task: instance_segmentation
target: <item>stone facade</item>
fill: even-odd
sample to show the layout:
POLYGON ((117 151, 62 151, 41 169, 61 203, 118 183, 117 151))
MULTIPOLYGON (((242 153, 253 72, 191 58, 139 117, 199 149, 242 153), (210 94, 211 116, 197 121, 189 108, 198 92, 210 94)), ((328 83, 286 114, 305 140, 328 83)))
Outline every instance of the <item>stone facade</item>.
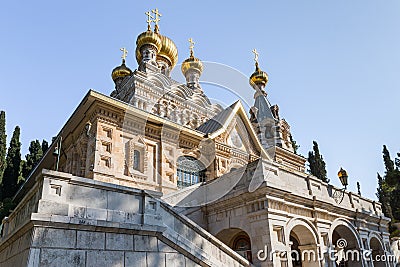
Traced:
POLYGON ((248 262, 216 238, 211 235, 184 216, 178 214, 159 198, 160 194, 156 192, 145 191, 82 178, 59 172, 43 170, 42 174, 37 179, 37 185, 26 196, 11 215, 4 221, 0 249, 0 266, 104 266, 249 266, 248 262))
POLYGON ((238 237, 247 236, 250 246, 247 257, 257 266, 286 266, 286 257, 280 258, 278 253, 271 256, 271 251, 291 251, 294 237, 299 238, 299 249, 315 251, 318 261, 302 262, 303 266, 336 266, 334 262, 326 252, 338 249, 336 244, 340 238, 347 240, 349 249, 353 246, 357 251, 372 250, 374 256, 380 253, 386 260, 382 262, 376 262, 372 265, 371 256, 359 261, 350 262, 348 266, 394 266, 387 228, 388 219, 383 216, 380 204, 353 193, 336 188, 302 172, 295 172, 278 164, 272 164, 267 161, 248 164, 245 170, 228 174, 219 178, 221 184, 233 183, 234 187, 230 191, 212 182, 161 197, 166 201, 178 209, 225 243, 232 247, 238 237), (226 194, 211 202, 200 207, 190 204, 203 195, 213 195, 216 186, 220 190, 226 190, 226 194), (334 198, 335 192, 341 192, 343 200, 339 205, 334 198), (265 254, 259 251, 267 251, 268 256, 264 258, 265 254), (251 185, 256 182, 259 186, 255 188, 251 185))
POLYGON ((169 75, 177 60, 177 50, 171 39, 159 34, 158 25, 153 33, 149 24, 148 30, 138 35, 136 51, 139 69, 132 71, 123 63, 111 72, 116 89, 108 96, 90 90, 62 129, 46 154, 14 198, 19 203, 11 215, 3 220, 0 241, 0 266, 257 266, 337 266, 345 253, 371 251, 372 254, 357 260, 349 260, 341 266, 395 266, 393 261, 370 261, 378 256, 389 257, 398 252, 395 246, 389 247, 388 218, 384 217, 379 203, 325 183, 305 172, 305 158, 296 154, 288 122, 279 116, 279 107, 269 103, 265 89, 269 76, 259 68, 256 60, 256 71, 250 76, 250 83, 255 91, 255 101, 248 115, 239 100, 225 109, 212 103, 203 92, 199 81, 203 67, 201 61, 194 57, 192 47, 190 57, 183 62, 182 69, 187 84, 181 84, 171 79, 169 75), (316 259, 287 260, 289 252, 314 254, 316 259), (338 249, 338 259, 331 259, 325 251, 338 249), (54 158, 53 151, 59 151, 58 157, 54 158))

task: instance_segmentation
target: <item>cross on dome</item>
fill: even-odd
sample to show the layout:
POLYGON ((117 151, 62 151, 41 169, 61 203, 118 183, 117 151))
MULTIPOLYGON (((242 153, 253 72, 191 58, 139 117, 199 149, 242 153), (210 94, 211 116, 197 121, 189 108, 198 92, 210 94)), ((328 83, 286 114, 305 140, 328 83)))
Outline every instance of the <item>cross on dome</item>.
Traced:
POLYGON ((125 61, 127 56, 128 52, 125 47, 121 48, 120 47, 120 51, 122 51, 122 56, 120 57, 124 60, 122 61, 125 61))
POLYGON ((155 25, 155 31, 157 34, 159 30, 159 26, 158 23, 160 20, 159 16, 160 18, 162 15, 163 14, 159 13, 158 8, 156 8, 150 11, 155 15, 155 16, 153 21, 155 25))
POLYGON ((147 19, 146 21, 148 25, 148 29, 150 32, 151 28, 151 21, 152 23, 154 18, 151 14, 151 11, 148 11, 144 13, 147 15, 147 19))
POLYGON ((258 62, 258 58, 259 54, 255 48, 251 51, 254 53, 254 60, 257 64, 258 62))
POLYGON ((189 38, 188 40, 190 44, 189 49, 190 47, 190 56, 193 57, 193 50, 195 42, 194 42, 192 38, 189 38))

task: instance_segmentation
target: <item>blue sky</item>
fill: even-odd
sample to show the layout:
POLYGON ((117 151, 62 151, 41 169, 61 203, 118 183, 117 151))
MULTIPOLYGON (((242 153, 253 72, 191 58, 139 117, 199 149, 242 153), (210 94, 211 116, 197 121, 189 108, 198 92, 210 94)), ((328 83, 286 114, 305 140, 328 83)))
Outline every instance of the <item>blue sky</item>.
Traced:
MULTIPOLYGON (((317 139, 328 168, 328 174, 333 184, 339 185, 336 173, 341 166, 349 172, 350 189, 355 190, 356 181, 360 181, 363 195, 375 198, 377 171, 383 172, 381 152, 383 143, 388 146, 393 155, 400 150, 399 134, 400 64, 400 1, 345 0, 327 1, 295 0, 273 1, 244 1, 236 3, 229 1, 121 1, 10 1, 3 3, 0 12, 0 109, 6 111, 8 137, 16 125, 20 125, 22 132, 23 154, 26 154, 30 141, 37 138, 50 140, 58 131, 90 88, 109 95, 114 87, 110 74, 112 69, 120 63, 120 46, 129 50, 127 65, 133 69, 137 67, 134 52, 136 36, 146 29, 145 11, 157 7, 163 15, 160 24, 161 33, 173 39, 179 49, 179 63, 188 56, 188 38, 192 37, 196 42, 195 55, 203 60, 225 64, 248 76, 254 71, 252 49, 257 47, 261 67, 269 74, 270 81, 266 88, 271 102, 280 106, 280 114, 289 122, 294 137, 300 145, 300 153, 306 155, 312 147, 312 141, 317 139)), ((227 102, 231 97, 224 95, 226 91, 206 86, 212 98, 220 97, 227 102)))

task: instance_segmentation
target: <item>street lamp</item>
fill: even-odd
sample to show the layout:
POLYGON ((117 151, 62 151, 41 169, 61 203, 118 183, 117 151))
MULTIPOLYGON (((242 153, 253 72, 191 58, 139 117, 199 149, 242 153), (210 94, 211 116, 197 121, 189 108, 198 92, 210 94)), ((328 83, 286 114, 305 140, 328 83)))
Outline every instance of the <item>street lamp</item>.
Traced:
POLYGON ((342 168, 341 167, 338 173, 338 177, 341 183, 344 188, 340 190, 336 190, 333 195, 333 197, 336 202, 336 203, 341 204, 344 198, 344 194, 348 184, 348 175, 346 171, 342 168))
POLYGON ((344 189, 346 189, 348 184, 348 175, 346 171, 342 168, 341 167, 338 173, 338 176, 341 183, 344 187, 344 189))

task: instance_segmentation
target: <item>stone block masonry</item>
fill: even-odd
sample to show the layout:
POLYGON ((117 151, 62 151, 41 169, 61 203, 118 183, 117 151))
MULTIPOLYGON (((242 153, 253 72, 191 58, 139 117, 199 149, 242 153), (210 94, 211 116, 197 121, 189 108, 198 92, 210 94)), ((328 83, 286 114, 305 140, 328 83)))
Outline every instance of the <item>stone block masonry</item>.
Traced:
POLYGON ((132 266, 137 267, 170 266, 249 266, 249 262, 237 254, 224 244, 198 226, 187 218, 180 215, 158 197, 158 193, 145 191, 74 176, 64 173, 44 170, 41 176, 37 178, 35 186, 29 191, 11 215, 3 221, 3 229, 0 241, 0 266, 59 267, 65 266, 94 267, 123 267, 132 266))

